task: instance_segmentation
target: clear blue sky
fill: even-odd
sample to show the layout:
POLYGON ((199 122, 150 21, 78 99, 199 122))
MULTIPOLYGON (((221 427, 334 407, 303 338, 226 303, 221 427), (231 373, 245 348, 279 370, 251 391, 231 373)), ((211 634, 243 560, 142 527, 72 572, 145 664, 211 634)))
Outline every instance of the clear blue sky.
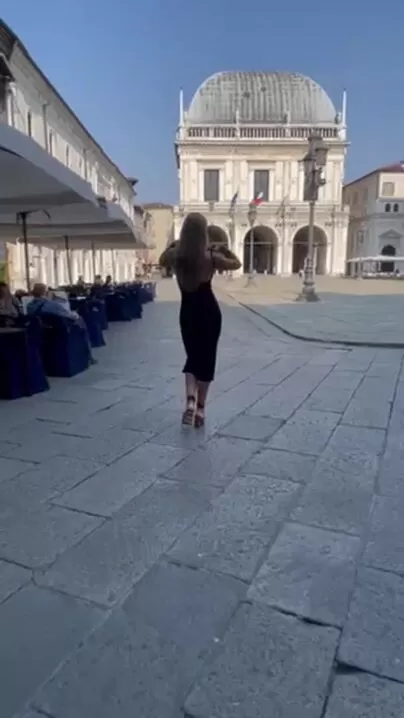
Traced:
POLYGON ((346 178, 352 178, 376 166, 404 158, 404 0, 391 0, 384 5, 366 0, 308 1, 296 0, 280 3, 263 0, 112 0, 1 0, 0 7, 3 19, 12 27, 46 74, 96 138, 122 170, 139 178, 139 199, 143 201, 176 201, 177 179, 174 157, 173 142, 178 116, 178 90, 182 85, 187 103, 200 83, 209 75, 219 70, 290 70, 309 75, 323 86, 339 109, 343 87, 348 89, 349 146, 346 178))

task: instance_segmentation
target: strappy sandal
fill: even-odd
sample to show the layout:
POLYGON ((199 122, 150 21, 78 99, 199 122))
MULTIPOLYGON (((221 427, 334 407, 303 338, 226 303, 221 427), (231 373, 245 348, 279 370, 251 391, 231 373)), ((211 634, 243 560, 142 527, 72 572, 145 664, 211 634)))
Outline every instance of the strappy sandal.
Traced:
POLYGON ((188 405, 182 416, 182 424, 191 426, 194 424, 195 412, 195 408, 196 400, 194 396, 191 395, 187 397, 187 403, 188 405))
POLYGON ((205 406, 205 405, 198 402, 194 420, 194 424, 195 428, 200 428, 204 427, 205 423, 205 419, 204 414, 199 412, 204 412, 205 406))

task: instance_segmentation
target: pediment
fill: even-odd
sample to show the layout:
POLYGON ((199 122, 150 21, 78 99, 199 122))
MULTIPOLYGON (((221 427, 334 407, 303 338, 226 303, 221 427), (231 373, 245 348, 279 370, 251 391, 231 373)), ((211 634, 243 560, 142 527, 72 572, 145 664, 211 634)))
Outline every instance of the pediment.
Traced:
POLYGON ((402 235, 394 230, 389 230, 378 236, 382 239, 385 240, 397 240, 401 239, 402 235))

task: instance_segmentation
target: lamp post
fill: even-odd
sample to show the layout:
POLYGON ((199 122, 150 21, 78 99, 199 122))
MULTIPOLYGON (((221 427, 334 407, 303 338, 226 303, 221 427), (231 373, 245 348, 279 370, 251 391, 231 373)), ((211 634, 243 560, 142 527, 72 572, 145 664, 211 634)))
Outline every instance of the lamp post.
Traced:
POLYGON ((304 200, 309 202, 308 245, 308 251, 305 263, 303 283, 301 292, 297 298, 298 301, 314 302, 320 300, 315 290, 315 281, 314 260, 313 256, 314 248, 315 206, 318 198, 319 188, 324 185, 326 181, 322 176, 323 169, 326 165, 328 150, 321 136, 313 135, 309 139, 309 146, 308 151, 303 160, 305 177, 304 188, 304 200))
POLYGON ((363 278, 363 264, 362 260, 363 252, 363 247, 365 236, 364 224, 360 224, 360 229, 358 234, 359 254, 358 278, 361 279, 363 278))
POLYGON ((249 270, 247 280, 247 286, 251 286, 255 284, 254 277, 254 226, 256 219, 257 214, 257 210, 255 206, 251 204, 248 211, 248 219, 250 227, 249 259, 249 270))

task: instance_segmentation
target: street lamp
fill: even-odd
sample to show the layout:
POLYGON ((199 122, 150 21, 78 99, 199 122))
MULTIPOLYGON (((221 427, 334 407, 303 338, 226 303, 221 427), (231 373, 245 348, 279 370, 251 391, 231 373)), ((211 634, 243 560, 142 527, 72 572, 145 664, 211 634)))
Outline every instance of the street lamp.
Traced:
POLYGON ((363 265, 362 261, 363 251, 363 247, 365 236, 364 224, 361 224, 360 227, 358 234, 359 255, 358 278, 362 279, 363 275, 363 265))
POLYGON ((303 160, 305 180, 304 181, 304 200, 309 202, 308 245, 308 251, 304 267, 304 274, 302 290, 296 300, 301 301, 312 302, 320 300, 315 290, 315 277, 313 256, 314 244, 315 207, 318 196, 319 188, 327 182, 322 176, 323 170, 326 165, 328 150, 321 136, 317 135, 312 135, 309 139, 309 146, 308 151, 303 160))
POLYGON ((256 220, 257 214, 257 207, 251 204, 248 211, 248 219, 250 227, 250 233, 249 256, 249 269, 247 281, 247 286, 251 286, 255 284, 254 277, 254 225, 256 220))

